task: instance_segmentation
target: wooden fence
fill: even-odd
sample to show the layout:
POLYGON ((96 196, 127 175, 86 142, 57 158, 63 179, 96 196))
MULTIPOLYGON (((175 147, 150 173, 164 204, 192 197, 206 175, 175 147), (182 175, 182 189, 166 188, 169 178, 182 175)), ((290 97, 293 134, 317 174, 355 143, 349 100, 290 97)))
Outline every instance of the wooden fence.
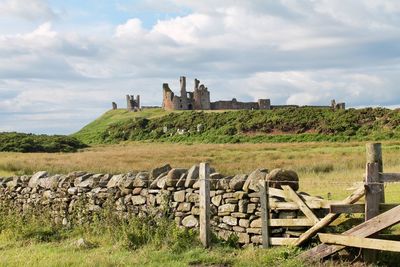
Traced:
MULTIPOLYGON (((299 256, 308 259, 323 259, 341 250, 347 246, 364 248, 364 260, 371 262, 375 261, 376 250, 384 250, 400 252, 400 242, 379 239, 375 238, 379 232, 400 222, 400 206, 396 204, 384 204, 385 199, 384 182, 400 182, 400 173, 384 173, 381 143, 367 144, 367 160, 364 184, 358 188, 349 196, 341 201, 330 201, 296 192, 288 185, 282 186, 282 189, 270 188, 267 181, 261 181, 259 186, 262 224, 262 246, 266 248, 276 245, 289 245, 300 246, 310 239, 318 234, 322 244, 304 253, 299 256), (365 222, 339 235, 318 233, 324 228, 330 225, 343 213, 349 214, 360 213, 365 213, 365 222), (271 237, 271 227, 303 227, 304 231, 296 233, 296 237, 283 238, 279 237, 271 237), (300 210, 304 217, 292 219, 271 219, 270 212, 275 209, 280 210, 300 210), (357 202, 365 196, 365 203, 357 203, 357 202), (275 201, 276 197, 286 201, 275 201), (321 213, 321 210, 327 211, 321 213)), ((200 166, 200 239, 205 247, 210 247, 210 166, 203 162, 200 166)))

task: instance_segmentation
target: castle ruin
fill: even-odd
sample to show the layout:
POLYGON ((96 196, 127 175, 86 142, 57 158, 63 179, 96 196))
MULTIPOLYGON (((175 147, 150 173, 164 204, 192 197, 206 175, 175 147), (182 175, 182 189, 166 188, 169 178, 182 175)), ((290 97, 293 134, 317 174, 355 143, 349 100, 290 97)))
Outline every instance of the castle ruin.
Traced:
POLYGON ((238 102, 235 98, 230 101, 224 101, 210 102, 210 93, 206 87, 197 79, 194 80, 194 88, 193 92, 187 92, 186 87, 186 77, 182 76, 180 79, 180 96, 174 94, 172 90, 169 87, 168 83, 163 83, 163 102, 162 107, 166 110, 213 110, 236 109, 270 109, 270 99, 261 99, 256 102, 238 102))
MULTIPOLYGON (((136 112, 141 110, 140 95, 137 95, 136 98, 132 95, 126 95, 127 106, 127 110, 136 112)), ((112 102, 112 108, 113 110, 117 110, 118 108, 116 103, 114 102, 112 102)))
MULTIPOLYGON (((290 108, 288 107, 296 108, 301 106, 295 105, 271 105, 271 99, 260 99, 256 102, 240 102, 235 98, 231 99, 233 100, 210 102, 210 93, 206 87, 197 79, 194 80, 194 88, 193 92, 187 92, 186 87, 186 77, 182 76, 180 78, 180 96, 176 95, 169 87, 168 83, 163 83, 163 97, 162 108, 166 110, 268 110, 282 108, 290 108)), ((345 109, 345 103, 337 103, 333 99, 330 106, 309 106, 307 107, 322 108, 329 108, 334 110, 341 109, 345 109)))

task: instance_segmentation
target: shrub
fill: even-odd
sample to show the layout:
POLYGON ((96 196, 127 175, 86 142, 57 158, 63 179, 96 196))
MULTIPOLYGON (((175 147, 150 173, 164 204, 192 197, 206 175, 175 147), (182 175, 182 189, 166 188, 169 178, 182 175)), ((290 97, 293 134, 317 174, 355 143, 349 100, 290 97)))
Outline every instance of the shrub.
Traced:
POLYGON ((57 135, 50 136, 48 135, 39 135, 20 133, 13 132, 9 133, 4 132, 0 134, 0 151, 9 152, 46 152, 50 153, 61 152, 75 152, 79 149, 87 147, 88 146, 75 138, 67 136, 57 135))

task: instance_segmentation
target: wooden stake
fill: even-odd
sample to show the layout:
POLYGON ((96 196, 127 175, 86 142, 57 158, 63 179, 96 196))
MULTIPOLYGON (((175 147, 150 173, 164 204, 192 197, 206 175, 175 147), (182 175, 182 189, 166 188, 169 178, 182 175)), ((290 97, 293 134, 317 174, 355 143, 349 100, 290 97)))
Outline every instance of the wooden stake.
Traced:
MULTIPOLYGON (((379 173, 383 173, 383 162, 382 151, 382 147, 381 143, 370 143, 366 145, 366 162, 369 163, 378 163, 378 171, 379 173)), ((380 203, 385 203, 384 187, 383 183, 380 187, 381 191, 380 196, 380 203)))
POLYGON ((269 248, 270 246, 270 240, 269 227, 270 223, 269 212, 269 205, 268 200, 269 202, 269 194, 268 196, 269 189, 268 182, 264 180, 263 180, 261 181, 260 182, 260 198, 261 210, 262 230, 262 244, 263 248, 269 248))
MULTIPOLYGON (((367 163, 366 170, 365 185, 366 189, 365 204, 365 222, 373 218, 379 214, 379 207, 381 195, 381 187, 379 183, 379 163, 367 163)), ((367 249, 363 251, 364 261, 371 263, 376 261, 376 251, 372 250, 367 250, 367 249)))
POLYGON ((210 168, 208 163, 201 163, 199 170, 200 192, 199 196, 200 196, 199 204, 200 208, 200 239, 204 247, 207 248, 210 246, 210 168))

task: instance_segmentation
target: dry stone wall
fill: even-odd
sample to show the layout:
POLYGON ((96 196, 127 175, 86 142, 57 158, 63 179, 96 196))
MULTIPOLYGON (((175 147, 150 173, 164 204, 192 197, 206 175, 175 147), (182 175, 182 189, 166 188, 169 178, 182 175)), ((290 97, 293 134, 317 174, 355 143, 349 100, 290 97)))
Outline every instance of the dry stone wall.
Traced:
MULTIPOLYGON (((191 169, 172 168, 169 164, 147 172, 129 173, 116 175, 75 172, 65 175, 49 175, 46 171, 39 172, 31 176, 0 178, 0 205, 7 205, 19 211, 24 212, 40 207, 48 209, 53 215, 55 222, 67 225, 71 215, 77 208, 79 202, 85 210, 85 216, 89 216, 105 207, 106 203, 111 203, 112 209, 122 215, 134 214, 142 217, 155 212, 166 214, 175 220, 176 224, 183 227, 194 228, 199 226, 199 166, 195 165, 191 169)), ((212 169, 210 177, 211 191, 211 227, 215 234, 224 239, 228 239, 232 235, 237 237, 240 244, 261 244, 261 219, 260 200, 258 190, 258 184, 261 179, 273 180, 272 186, 280 188, 280 184, 290 183, 296 189, 298 178, 296 173, 283 170, 274 170, 269 173, 267 169, 259 169, 249 174, 243 174, 232 176, 224 176, 212 169)), ((303 215, 299 212, 272 210, 270 214, 270 218, 295 218, 303 215)), ((272 230, 272 236, 281 237, 287 237, 290 228, 277 228, 272 230)), ((274 202, 285 201, 275 197, 274 202)))

